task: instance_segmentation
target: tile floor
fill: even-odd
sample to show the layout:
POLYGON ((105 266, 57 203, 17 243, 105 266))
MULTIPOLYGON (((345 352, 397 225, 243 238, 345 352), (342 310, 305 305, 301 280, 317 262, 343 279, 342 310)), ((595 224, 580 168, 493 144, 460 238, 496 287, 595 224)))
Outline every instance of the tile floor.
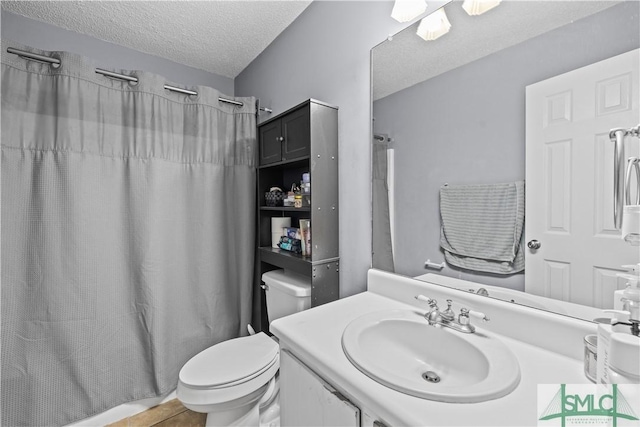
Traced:
POLYGON ((201 427, 205 427, 206 414, 202 413, 197 413, 187 409, 176 398, 163 404, 154 407, 142 412, 109 425, 106 427, 201 427))

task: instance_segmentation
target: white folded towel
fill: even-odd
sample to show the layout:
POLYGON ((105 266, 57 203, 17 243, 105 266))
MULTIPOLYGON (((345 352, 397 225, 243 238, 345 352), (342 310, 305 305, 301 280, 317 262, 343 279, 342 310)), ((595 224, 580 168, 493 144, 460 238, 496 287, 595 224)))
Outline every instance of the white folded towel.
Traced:
POLYGON ((475 185, 446 185, 440 188, 441 237, 440 244, 445 252, 445 259, 449 264, 466 269, 504 275, 516 273, 524 270, 523 232, 524 228, 524 180, 512 183, 475 185))

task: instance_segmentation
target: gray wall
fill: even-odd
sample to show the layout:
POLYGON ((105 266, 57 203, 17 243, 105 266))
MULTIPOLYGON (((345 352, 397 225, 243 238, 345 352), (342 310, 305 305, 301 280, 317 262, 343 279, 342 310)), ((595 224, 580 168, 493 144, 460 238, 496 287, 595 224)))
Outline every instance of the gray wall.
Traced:
MULTIPOLYGON (((311 97, 339 106, 340 252, 341 298, 366 290, 366 273, 371 264, 370 123, 370 49, 405 26, 389 18, 393 3, 388 1, 315 1, 257 58, 236 79, 236 95, 243 96, 250 94, 259 97, 263 105, 272 107, 275 115, 311 97)), ((430 2, 432 11, 436 2, 430 2)), ((263 114, 261 120, 269 117, 263 114)))
MULTIPOLYGON (((412 276, 435 271, 423 269, 424 261, 442 262, 443 255, 439 247, 439 187, 445 183, 455 184, 508 182, 525 179, 525 86, 586 65, 639 47, 639 2, 627 2, 499 52, 374 102, 374 132, 388 134, 395 140, 396 177, 396 272, 412 276)), ((448 276, 524 290, 524 274, 507 277, 480 275, 447 267, 441 273, 448 276)))
POLYGON ((110 70, 142 70, 164 76, 170 82, 187 86, 197 85, 210 86, 227 95, 234 96, 234 83, 233 79, 183 65, 172 61, 114 44, 15 14, 3 11, 1 15, 1 34, 2 38, 39 49, 53 51, 57 50, 70 52, 85 56, 94 60, 97 67, 110 70))

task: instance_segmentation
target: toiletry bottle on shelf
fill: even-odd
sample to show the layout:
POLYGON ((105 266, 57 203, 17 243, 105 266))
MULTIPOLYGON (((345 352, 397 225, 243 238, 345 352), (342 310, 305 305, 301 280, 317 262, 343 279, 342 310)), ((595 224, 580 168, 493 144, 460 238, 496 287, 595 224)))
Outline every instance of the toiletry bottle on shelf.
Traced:
POLYGON ((311 256, 311 225, 309 219, 300 219, 299 221, 302 239, 303 249, 303 255, 307 256, 311 256))

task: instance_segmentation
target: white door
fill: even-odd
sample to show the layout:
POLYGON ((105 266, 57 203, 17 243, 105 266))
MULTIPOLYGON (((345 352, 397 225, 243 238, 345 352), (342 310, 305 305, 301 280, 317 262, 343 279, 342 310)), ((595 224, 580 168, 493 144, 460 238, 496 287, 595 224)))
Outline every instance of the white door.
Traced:
MULTIPOLYGON (((613 304, 613 292, 624 287, 625 281, 615 275, 623 270, 619 266, 640 262, 640 250, 621 240, 619 231, 614 228, 613 207, 613 161, 614 145, 609 138, 609 129, 635 127, 640 123, 639 88, 640 49, 629 52, 526 87, 526 215, 525 236, 526 242, 536 240, 541 244, 538 250, 527 248, 525 270, 525 292, 601 308, 611 308, 613 304)), ((640 155, 640 141, 633 137, 626 137, 625 157, 640 155)))

